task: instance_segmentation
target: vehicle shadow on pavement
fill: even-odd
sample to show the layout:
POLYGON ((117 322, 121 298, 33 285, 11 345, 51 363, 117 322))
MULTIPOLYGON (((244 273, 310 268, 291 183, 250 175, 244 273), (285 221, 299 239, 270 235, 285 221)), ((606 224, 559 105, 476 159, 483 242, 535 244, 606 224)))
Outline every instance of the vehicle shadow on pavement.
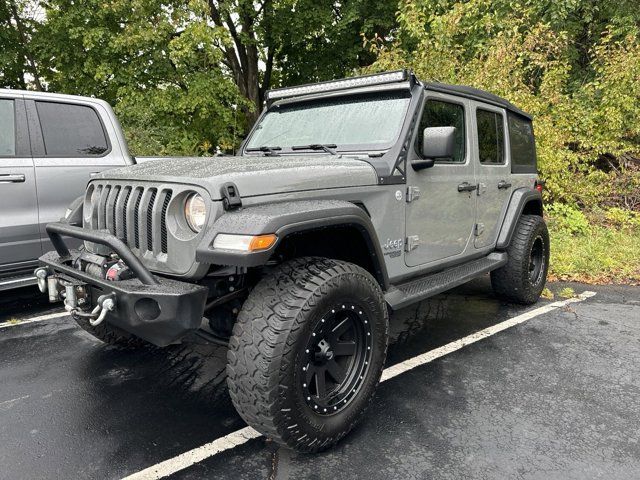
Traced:
MULTIPOLYGON (((95 348, 82 359, 82 374, 101 399, 95 408, 107 411, 122 411, 123 405, 129 405, 125 415, 109 417, 109 429, 136 431, 139 437, 153 436, 155 442, 170 444, 179 438, 188 439, 187 445, 198 446, 244 425, 231 404, 226 388, 226 348, 214 345, 180 345, 167 348, 151 348, 130 352, 106 346, 95 348), (159 424, 166 424, 164 431, 155 427, 159 424)), ((487 279, 481 279, 446 294, 439 295, 410 308, 395 313, 390 320, 390 345, 387 366, 433 349, 503 320, 512 314, 515 307, 502 304, 493 297, 487 279)), ((88 410, 86 421, 93 422, 98 413, 88 410)), ((180 453, 188 446, 183 443, 176 453, 180 453)), ((77 335, 87 335, 78 330, 77 335)))

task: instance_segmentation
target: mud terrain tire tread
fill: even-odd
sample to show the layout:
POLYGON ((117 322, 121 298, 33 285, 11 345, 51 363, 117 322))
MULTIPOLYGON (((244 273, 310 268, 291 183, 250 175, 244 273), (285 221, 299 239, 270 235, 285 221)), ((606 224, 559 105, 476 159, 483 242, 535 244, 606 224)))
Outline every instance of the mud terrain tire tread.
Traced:
POLYGON ((245 303, 235 324, 229 346, 227 369, 229 392, 234 405, 244 420, 261 433, 279 443, 302 452, 316 452, 326 449, 344 437, 364 416, 366 408, 370 403, 384 366, 388 334, 388 315, 382 292, 377 282, 367 271, 351 263, 323 258, 305 257, 286 262, 264 277, 251 293, 245 303), (341 277, 351 277, 350 281, 362 282, 371 293, 380 308, 379 330, 384 337, 384 346, 371 361, 372 367, 367 384, 368 389, 363 386, 362 409, 353 415, 350 422, 331 435, 314 435, 295 424, 302 423, 300 413, 282 408, 284 395, 295 387, 287 373, 293 369, 297 341, 301 336, 313 309, 333 287, 339 284, 341 277))
POLYGON ((521 215, 512 238, 511 242, 506 251, 508 255, 508 263, 500 268, 491 272, 491 283, 495 294, 509 301, 524 304, 533 304, 538 300, 544 288, 549 264, 549 234, 543 218, 537 215, 521 215), (529 257, 535 239, 540 234, 543 240, 545 258, 543 276, 539 285, 533 285, 529 278, 529 257))

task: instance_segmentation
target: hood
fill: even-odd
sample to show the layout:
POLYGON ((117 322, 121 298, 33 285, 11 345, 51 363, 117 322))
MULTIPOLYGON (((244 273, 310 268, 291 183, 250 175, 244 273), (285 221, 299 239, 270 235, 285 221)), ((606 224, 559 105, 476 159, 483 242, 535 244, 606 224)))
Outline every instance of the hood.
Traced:
POLYGON ((242 197, 332 188, 372 185, 378 184, 375 169, 368 162, 352 157, 335 157, 323 155, 313 156, 287 156, 271 157, 261 156, 225 157, 164 157, 132 166, 105 171, 94 178, 121 180, 148 181, 163 183, 177 183, 197 185, 207 189, 213 200, 221 199, 220 188, 226 181, 235 183, 242 197))

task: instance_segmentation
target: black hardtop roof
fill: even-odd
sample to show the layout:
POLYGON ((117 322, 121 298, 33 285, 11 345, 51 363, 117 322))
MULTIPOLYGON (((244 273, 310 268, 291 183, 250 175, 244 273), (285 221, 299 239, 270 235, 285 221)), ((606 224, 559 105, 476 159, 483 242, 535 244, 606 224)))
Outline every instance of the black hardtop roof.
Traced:
POLYGON ((423 82, 426 89, 429 90, 450 94, 484 102, 497 106, 502 107, 506 109, 530 120, 532 119, 531 115, 523 111, 505 99, 489 92, 467 86, 459 85, 454 85, 437 82, 423 82))

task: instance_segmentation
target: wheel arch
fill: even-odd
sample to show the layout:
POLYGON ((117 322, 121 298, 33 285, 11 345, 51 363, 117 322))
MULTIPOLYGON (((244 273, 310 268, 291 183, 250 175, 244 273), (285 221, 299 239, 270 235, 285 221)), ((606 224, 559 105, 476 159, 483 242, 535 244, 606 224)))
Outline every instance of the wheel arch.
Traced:
POLYGON ((213 264, 246 267, 259 267, 283 256, 285 260, 306 256, 329 256, 338 260, 350 261, 362 267, 374 276, 384 291, 388 288, 388 277, 381 248, 375 229, 367 212, 363 207, 347 201, 320 200, 316 201, 298 201, 259 205, 226 213, 218 219, 204 237, 197 251, 196 257, 197 261, 213 264), (275 233, 277 237, 276 243, 268 250, 249 253, 217 250, 212 248, 213 240, 220 233, 246 235, 258 235, 275 233))
POLYGON ((527 188, 519 188, 514 191, 512 195, 498 236, 496 248, 500 250, 504 250, 509 246, 519 218, 523 215, 534 215, 543 216, 543 205, 541 193, 539 191, 527 188))

